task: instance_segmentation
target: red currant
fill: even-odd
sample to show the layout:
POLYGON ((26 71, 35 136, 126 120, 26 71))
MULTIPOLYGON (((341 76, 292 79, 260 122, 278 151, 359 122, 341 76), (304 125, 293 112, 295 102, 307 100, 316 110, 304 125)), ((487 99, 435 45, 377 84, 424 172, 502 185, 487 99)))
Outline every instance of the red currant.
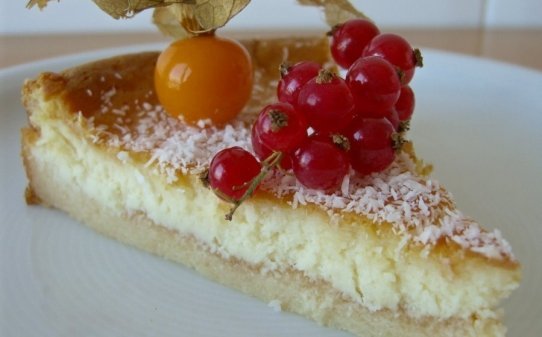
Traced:
POLYGON ((395 109, 397 110, 399 121, 406 121, 410 119, 414 111, 415 103, 415 96, 413 91, 410 86, 403 86, 400 93, 398 100, 395 105, 395 109))
POLYGON ((318 76, 305 84, 300 91, 296 107, 296 109, 305 116, 309 124, 316 132, 323 133, 327 133, 336 132, 344 128, 353 119, 354 113, 354 101, 351 93, 345 81, 332 72, 325 70, 321 70, 318 76))
POLYGON ((309 61, 303 61, 291 66, 281 66, 281 78, 277 87, 277 94, 279 102, 291 103, 289 104, 295 105, 297 101, 299 91, 304 84, 318 75, 319 70, 321 69, 321 65, 315 62, 309 61))
POLYGON ((299 113, 288 103, 275 103, 267 106, 261 111, 255 123, 255 127, 261 141, 265 146, 273 151, 278 151, 286 153, 293 152, 307 137, 307 123, 303 115, 299 113))
POLYGON ((394 128, 395 131, 398 131, 400 127, 400 121, 397 110, 394 108, 393 108, 389 110, 382 116, 385 118, 391 123, 394 128))
POLYGON ((391 147, 387 147, 382 149, 372 150, 362 149, 358 149, 352 152, 351 157, 356 156, 355 160, 351 159, 351 164, 354 169, 357 172, 362 175, 366 175, 377 172, 380 172, 384 170, 394 161, 395 157, 395 150, 391 147))
POLYGON ((383 117, 390 121, 390 122, 394 127, 397 131, 398 130, 400 122, 399 118, 398 113, 395 108, 391 108, 391 109, 380 111, 376 111, 372 110, 361 114, 356 114, 357 117, 366 118, 381 118, 383 117))
POLYGON ((418 51, 413 50, 411 46, 405 39, 398 35, 394 34, 381 34, 372 39, 363 52, 363 56, 378 56, 382 57, 391 63, 401 71, 401 82, 405 84, 409 83, 414 75, 415 68, 416 64, 421 66, 421 56, 418 51))
POLYGON ((387 61, 380 57, 373 56, 371 57, 364 57, 357 60, 349 69, 346 76, 346 82, 351 91, 354 98, 356 114, 363 116, 367 114, 383 113, 393 107, 399 96, 401 88, 401 84, 397 73, 393 66, 387 61))
POLYGON ((374 119, 370 118, 357 118, 345 133, 349 140, 350 144, 350 162, 354 170, 364 175, 369 173, 382 171, 389 166, 395 157, 394 143, 392 138, 395 131, 393 125, 385 118, 374 119))
MULTIPOLYGON (((274 152, 263 144, 254 124, 251 131, 251 141, 254 152, 258 158, 262 161, 267 159, 274 152)), ((280 163, 280 167, 285 170, 289 170, 292 166, 291 158, 289 154, 283 154, 283 157, 280 163)))
POLYGON ((332 56, 337 64, 346 69, 350 67, 358 58, 362 56, 363 51, 367 44, 376 36, 380 33, 379 29, 371 21, 364 19, 353 19, 334 27, 330 33, 331 37, 331 41, 330 45, 332 56))
POLYGON ((293 170, 296 177, 300 183, 309 188, 322 190, 331 192, 339 188, 350 167, 347 153, 342 149, 330 141, 325 141, 321 139, 309 138, 295 153, 293 159, 293 170))
POLYGON ((240 199, 248 189, 250 182, 261 172, 261 166, 257 159, 249 152, 239 147, 231 147, 218 152, 212 159, 209 167, 208 178, 209 184, 218 196, 228 201, 235 201, 240 199))

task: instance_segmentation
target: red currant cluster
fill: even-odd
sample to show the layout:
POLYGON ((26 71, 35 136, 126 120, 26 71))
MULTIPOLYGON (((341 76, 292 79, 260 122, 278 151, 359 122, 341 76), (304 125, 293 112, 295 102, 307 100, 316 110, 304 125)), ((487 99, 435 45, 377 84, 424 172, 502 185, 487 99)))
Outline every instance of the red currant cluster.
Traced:
POLYGON ((414 94, 408 84, 411 80, 416 66, 421 66, 421 56, 418 50, 414 50, 406 40, 395 34, 382 34, 370 20, 356 19, 334 27, 331 32, 331 52, 337 64, 348 70, 344 78, 314 62, 304 61, 291 66, 281 65, 281 77, 277 90, 278 102, 264 107, 253 126, 251 139, 254 152, 261 162, 250 153, 238 147, 226 149, 217 153, 210 163, 207 179, 211 187, 219 196, 235 205, 227 216, 230 220, 234 211, 246 198, 250 197, 270 170, 276 167, 292 171, 299 182, 309 188, 332 192, 338 189, 351 168, 362 175, 382 171, 392 163, 402 142, 401 134, 406 130, 414 108, 414 94))

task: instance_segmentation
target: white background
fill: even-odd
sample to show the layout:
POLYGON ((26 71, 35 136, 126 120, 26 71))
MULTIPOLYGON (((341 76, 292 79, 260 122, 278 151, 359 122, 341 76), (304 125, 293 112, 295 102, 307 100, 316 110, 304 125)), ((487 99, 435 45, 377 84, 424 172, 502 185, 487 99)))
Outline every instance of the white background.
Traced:
MULTIPOLYGON (((354 3, 381 26, 409 27, 542 27, 542 0, 402 0, 355 0, 354 3)), ((150 22, 151 11, 144 12, 129 20, 114 20, 99 10, 91 0, 60 0, 60 2, 51 2, 43 13, 36 8, 28 11, 25 7, 27 0, 0 0, 0 35, 58 33, 128 31, 151 31, 155 29, 150 22)), ((319 12, 297 6, 294 0, 252 0, 250 5, 228 25, 228 29, 253 29, 257 30, 282 27, 295 28, 313 28, 323 25, 319 12)))

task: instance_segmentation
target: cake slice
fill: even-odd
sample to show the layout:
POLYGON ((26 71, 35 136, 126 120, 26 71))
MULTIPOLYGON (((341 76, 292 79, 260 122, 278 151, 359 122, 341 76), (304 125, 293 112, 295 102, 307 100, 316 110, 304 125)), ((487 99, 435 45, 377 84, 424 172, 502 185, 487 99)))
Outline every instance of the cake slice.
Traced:
POLYGON ((120 56, 83 65, 57 73, 44 73, 23 85, 23 103, 28 113, 29 123, 22 131, 22 155, 29 182, 26 192, 27 203, 55 207, 105 235, 193 268, 205 276, 267 302, 279 303, 282 309, 306 316, 324 325, 349 331, 359 336, 463 336, 494 337, 506 335, 498 303, 519 285, 520 266, 500 232, 486 230, 459 211, 445 188, 429 176, 431 168, 416 158, 412 144, 407 143, 393 164, 383 172, 362 178, 350 173, 344 180, 340 191, 330 194, 304 188, 290 175, 278 171, 268 178, 257 193, 239 208, 231 222, 223 219, 230 205, 220 200, 199 179, 213 154, 226 147, 239 146, 250 150, 250 123, 261 107, 274 98, 278 74, 276 70, 283 61, 314 60, 320 63, 328 62, 327 40, 316 38, 244 41, 255 66, 255 84, 251 101, 237 120, 223 127, 189 126, 165 113, 158 103, 153 87, 152 75, 158 52, 151 52, 120 56))

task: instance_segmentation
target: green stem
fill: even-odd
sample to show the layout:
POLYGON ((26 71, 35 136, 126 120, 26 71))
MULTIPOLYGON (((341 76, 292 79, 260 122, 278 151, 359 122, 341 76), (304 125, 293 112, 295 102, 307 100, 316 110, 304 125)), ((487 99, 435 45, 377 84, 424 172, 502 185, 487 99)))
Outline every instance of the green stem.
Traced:
POLYGON ((240 205, 246 200, 251 197, 256 190, 260 184, 270 171, 280 163, 283 157, 283 152, 274 152, 262 162, 262 169, 258 175, 251 180, 248 188, 241 198, 235 201, 233 206, 230 210, 228 214, 224 215, 226 220, 231 221, 235 212, 240 205))

